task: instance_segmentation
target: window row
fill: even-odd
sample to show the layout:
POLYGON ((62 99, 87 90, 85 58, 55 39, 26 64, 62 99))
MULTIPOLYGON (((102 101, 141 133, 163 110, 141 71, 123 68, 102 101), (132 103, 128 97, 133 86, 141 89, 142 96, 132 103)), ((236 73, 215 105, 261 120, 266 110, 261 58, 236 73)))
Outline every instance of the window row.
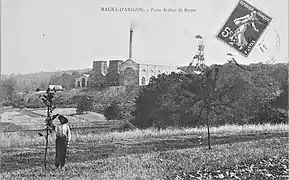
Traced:
MULTIPOLYGON (((142 73, 143 71, 144 73, 148 71, 144 69, 142 69, 142 73)), ((156 72, 159 74, 163 73, 159 70, 156 72)), ((153 74, 155 72, 152 70, 150 70, 150 73, 153 74)), ((167 74, 170 72, 166 71, 164 72, 167 74)))

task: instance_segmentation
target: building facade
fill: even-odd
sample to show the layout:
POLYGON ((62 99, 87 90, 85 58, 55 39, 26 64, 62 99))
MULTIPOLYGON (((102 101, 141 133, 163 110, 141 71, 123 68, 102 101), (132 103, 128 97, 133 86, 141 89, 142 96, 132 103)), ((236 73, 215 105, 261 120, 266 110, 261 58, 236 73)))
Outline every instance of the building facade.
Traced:
POLYGON ((76 87, 87 87, 88 85, 87 81, 93 82, 93 84, 95 81, 100 82, 106 81, 109 86, 132 86, 134 85, 141 86, 149 84, 150 78, 154 76, 155 78, 160 74, 169 74, 173 72, 182 72, 181 70, 174 66, 151 65, 149 64, 140 64, 134 61, 132 57, 132 43, 133 31, 130 27, 129 34, 129 56, 126 61, 120 60, 109 60, 109 66, 107 65, 107 61, 93 61, 93 68, 91 73, 89 77, 79 77, 76 81, 76 87), (88 80, 91 79, 92 81, 88 80))
POLYGON ((88 79, 90 75, 88 74, 83 74, 83 75, 77 78, 75 82, 75 87, 78 88, 87 88, 88 86, 88 79))
POLYGON ((125 61, 121 60, 109 60, 109 66, 107 65, 107 61, 93 61, 93 66, 92 73, 94 76, 85 75, 85 74, 80 77, 76 79, 75 86, 78 88, 87 87, 88 85, 89 78, 92 78, 96 76, 105 77, 109 85, 116 86, 127 86, 134 85, 141 86, 149 84, 150 77, 156 77, 160 74, 169 74, 173 72, 179 72, 181 71, 174 66, 150 65, 152 64, 140 64, 136 62, 131 59, 125 61))

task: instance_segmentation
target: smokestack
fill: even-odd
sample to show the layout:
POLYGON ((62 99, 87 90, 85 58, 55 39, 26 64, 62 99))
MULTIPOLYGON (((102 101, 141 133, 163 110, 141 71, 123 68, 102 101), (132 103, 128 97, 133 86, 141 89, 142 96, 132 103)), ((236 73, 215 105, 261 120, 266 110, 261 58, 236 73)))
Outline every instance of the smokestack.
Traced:
POLYGON ((129 46, 129 59, 132 59, 132 39, 133 31, 131 27, 130 29, 130 33, 129 46))

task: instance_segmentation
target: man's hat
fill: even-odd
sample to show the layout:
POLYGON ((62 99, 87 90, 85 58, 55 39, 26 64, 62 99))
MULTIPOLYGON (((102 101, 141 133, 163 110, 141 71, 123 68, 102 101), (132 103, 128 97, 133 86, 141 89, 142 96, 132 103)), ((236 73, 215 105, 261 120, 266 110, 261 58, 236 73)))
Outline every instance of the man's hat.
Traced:
POLYGON ((68 123, 68 119, 62 115, 59 115, 58 118, 61 124, 65 124, 68 123))

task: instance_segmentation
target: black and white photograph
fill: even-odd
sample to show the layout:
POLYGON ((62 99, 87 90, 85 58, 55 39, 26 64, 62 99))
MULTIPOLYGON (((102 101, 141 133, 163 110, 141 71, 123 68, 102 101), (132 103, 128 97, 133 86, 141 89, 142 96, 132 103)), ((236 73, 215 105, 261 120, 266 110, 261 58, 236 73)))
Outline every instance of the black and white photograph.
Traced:
POLYGON ((100 0, 1 0, 1 29, 0 130, 0 179, 56 180, 61 179, 134 180, 289 180, 288 67, 288 0, 282 0, 100 0))

